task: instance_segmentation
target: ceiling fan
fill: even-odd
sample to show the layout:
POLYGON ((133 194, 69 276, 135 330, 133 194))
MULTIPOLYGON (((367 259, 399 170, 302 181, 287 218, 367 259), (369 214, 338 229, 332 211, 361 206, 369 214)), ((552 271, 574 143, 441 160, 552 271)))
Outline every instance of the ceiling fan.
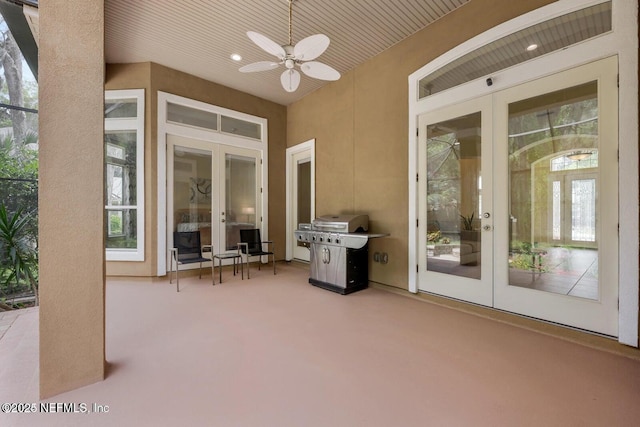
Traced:
POLYGON ((317 34, 306 37, 293 46, 292 39, 292 5, 295 0, 287 0, 289 5, 289 37, 288 44, 281 46, 267 37, 256 32, 248 31, 247 36, 258 46, 267 52, 277 57, 279 61, 260 61, 240 67, 239 72, 254 72, 272 70, 283 64, 286 68, 280 78, 283 88, 288 92, 296 91, 300 83, 300 73, 294 68, 298 65, 303 73, 310 77, 322 80, 333 81, 340 79, 340 73, 328 65, 313 60, 320 56, 328 47, 331 41, 325 34, 317 34))

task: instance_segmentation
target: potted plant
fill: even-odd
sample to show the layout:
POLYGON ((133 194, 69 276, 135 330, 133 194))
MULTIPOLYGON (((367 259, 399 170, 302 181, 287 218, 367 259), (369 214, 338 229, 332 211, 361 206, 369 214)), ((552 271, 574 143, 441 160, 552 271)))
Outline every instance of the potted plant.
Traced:
POLYGON ((469 216, 459 215, 462 220, 462 231, 474 231, 473 224, 475 216, 475 212, 472 212, 469 216))
POLYGON ((474 225, 475 213, 472 212, 471 214, 466 216, 460 215, 462 222, 462 228, 460 232, 460 264, 465 265, 477 265, 479 252, 480 252, 480 240, 481 238, 479 230, 474 230, 474 225))

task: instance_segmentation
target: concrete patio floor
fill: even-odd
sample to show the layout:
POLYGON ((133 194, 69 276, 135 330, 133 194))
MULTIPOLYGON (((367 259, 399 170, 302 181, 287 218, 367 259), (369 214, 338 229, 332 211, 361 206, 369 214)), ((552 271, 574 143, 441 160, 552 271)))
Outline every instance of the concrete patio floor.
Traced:
MULTIPOLYGON (((252 269, 252 278, 243 280, 226 269, 222 283, 211 287, 210 276, 181 279, 180 294, 168 282, 108 281, 106 295, 106 339, 108 375, 104 381, 47 399, 44 403, 76 404, 77 413, 0 414, 1 426, 500 426, 630 426, 640 422, 640 360, 620 356, 472 314, 373 288, 343 296, 307 284, 308 269, 282 264, 274 277, 270 268, 252 269)), ((41 403, 38 397, 38 310, 33 308, 17 314, 0 340, 0 403, 41 403)))

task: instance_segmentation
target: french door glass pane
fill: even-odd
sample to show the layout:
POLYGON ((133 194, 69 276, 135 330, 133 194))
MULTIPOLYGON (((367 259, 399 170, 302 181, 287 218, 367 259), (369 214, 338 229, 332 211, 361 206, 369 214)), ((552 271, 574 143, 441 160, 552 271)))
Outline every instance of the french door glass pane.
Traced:
POLYGON ((174 221, 175 225, 174 232, 200 231, 201 245, 210 245, 212 233, 211 224, 212 196, 212 156, 210 152, 185 147, 175 146, 174 151, 174 221))
POLYGON ((595 179, 571 180, 572 188, 572 241, 595 242, 595 228, 596 224, 595 219, 595 179))
POLYGON ((226 250, 236 249, 238 241, 240 243, 240 230, 257 228, 256 214, 258 211, 257 207, 256 160, 254 157, 249 157, 231 154, 225 154, 225 172, 226 180, 225 187, 226 209, 224 213, 226 227, 226 250))
POLYGON ((509 104, 509 202, 511 223, 509 229, 509 285, 593 299, 598 299, 598 249, 596 215, 598 208, 598 120, 597 81, 584 84, 509 104))
MULTIPOLYGON (((297 210, 296 227, 303 222, 307 224, 311 222, 311 162, 307 160, 297 162, 297 210)), ((307 243, 296 240, 297 246, 307 246, 307 243)))
POLYGON ((481 279, 481 243, 480 218, 482 194, 481 167, 481 113, 477 112, 427 126, 427 240, 427 270, 476 279, 481 279))

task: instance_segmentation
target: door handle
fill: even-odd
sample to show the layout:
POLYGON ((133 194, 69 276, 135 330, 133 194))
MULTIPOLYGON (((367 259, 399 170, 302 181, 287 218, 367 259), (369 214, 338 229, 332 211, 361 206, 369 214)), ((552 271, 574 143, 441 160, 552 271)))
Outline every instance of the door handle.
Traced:
POLYGON ((326 264, 330 263, 330 252, 328 248, 324 247, 322 249, 322 261, 325 265, 326 264))
POLYGON ((221 218, 221 222, 223 222, 223 223, 227 221, 223 218, 222 220, 221 218))
POLYGON ((485 212, 483 215, 484 218, 490 218, 491 214, 489 212, 485 212))
POLYGON ((493 228, 489 225, 485 225, 484 227, 483 225, 483 230, 485 231, 489 231, 493 228))

